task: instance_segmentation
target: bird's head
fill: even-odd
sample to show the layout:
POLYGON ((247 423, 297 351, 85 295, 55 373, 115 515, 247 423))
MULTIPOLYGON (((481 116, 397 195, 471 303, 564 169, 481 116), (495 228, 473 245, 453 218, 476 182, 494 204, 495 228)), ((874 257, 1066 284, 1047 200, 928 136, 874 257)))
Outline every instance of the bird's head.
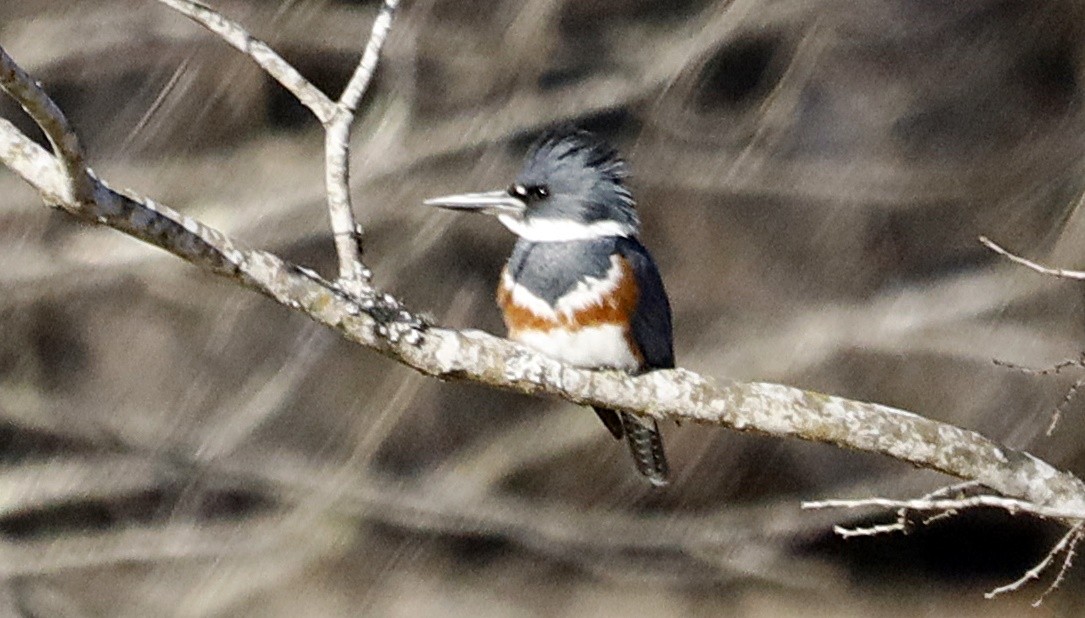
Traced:
POLYGON ((426 205, 495 215, 508 228, 525 239, 538 242, 580 240, 608 236, 636 236, 639 230, 639 222, 632 197, 624 183, 628 174, 626 165, 615 150, 588 132, 579 130, 563 130, 544 134, 531 149, 516 180, 505 190, 447 196, 425 200, 426 205))

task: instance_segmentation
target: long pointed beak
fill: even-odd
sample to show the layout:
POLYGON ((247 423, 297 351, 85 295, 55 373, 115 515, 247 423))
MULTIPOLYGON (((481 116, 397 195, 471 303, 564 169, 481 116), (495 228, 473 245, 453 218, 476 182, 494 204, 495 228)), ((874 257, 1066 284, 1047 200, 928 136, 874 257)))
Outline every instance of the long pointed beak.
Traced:
POLYGON ((516 217, 520 217, 526 209, 526 204, 520 199, 510 196, 507 191, 494 191, 454 195, 438 197, 425 200, 423 205, 438 207, 452 210, 476 212, 493 215, 510 215, 516 217))

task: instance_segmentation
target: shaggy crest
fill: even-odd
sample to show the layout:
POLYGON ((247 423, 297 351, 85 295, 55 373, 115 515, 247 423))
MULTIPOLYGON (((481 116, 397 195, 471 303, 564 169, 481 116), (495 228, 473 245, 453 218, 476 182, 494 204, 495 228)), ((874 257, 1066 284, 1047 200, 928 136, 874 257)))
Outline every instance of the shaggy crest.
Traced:
POLYGON ((546 132, 532 146, 525 160, 525 170, 570 165, 576 165, 594 170, 604 179, 618 185, 624 186, 624 181, 629 175, 628 166, 615 149, 605 142, 588 131, 574 128, 563 128, 546 132))

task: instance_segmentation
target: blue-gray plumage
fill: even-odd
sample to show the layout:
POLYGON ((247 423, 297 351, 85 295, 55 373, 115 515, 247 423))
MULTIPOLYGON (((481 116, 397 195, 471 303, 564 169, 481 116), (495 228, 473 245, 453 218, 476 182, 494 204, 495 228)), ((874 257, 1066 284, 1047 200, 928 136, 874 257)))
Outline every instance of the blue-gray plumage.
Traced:
MULTIPOLYGON (((614 150, 584 131, 561 131, 545 135, 529 152, 516 182, 504 191, 449 196, 426 201, 428 205, 493 214, 519 237, 502 275, 498 296, 510 338, 570 364, 584 367, 621 369, 633 373, 674 366, 670 307, 660 274, 650 254, 637 239, 640 224, 626 183, 627 167, 614 150)), ((638 470, 656 485, 665 485, 669 471, 656 421, 597 407, 596 412, 615 438, 625 437, 638 470)))
POLYGON ((611 257, 618 237, 611 238, 563 242, 534 242, 521 238, 516 243, 506 265, 507 272, 516 280, 530 283, 530 292, 553 305, 586 277, 603 279, 611 267, 611 257))

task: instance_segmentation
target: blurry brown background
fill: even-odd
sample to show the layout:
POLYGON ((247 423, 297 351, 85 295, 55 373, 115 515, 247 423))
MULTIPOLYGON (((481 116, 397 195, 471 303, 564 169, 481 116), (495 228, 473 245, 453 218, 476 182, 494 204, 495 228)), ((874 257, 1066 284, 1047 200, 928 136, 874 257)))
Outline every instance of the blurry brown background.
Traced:
MULTIPOLYGON (((0 192, 0 616, 1077 616, 1084 609, 1085 568, 1078 567, 1039 611, 1027 607, 1044 585, 989 602, 981 592, 1019 577, 1058 539, 1059 528, 991 512, 969 513, 904 536, 841 542, 831 524, 877 521, 859 513, 799 511, 800 500, 867 495, 916 496, 950 480, 879 457, 697 426, 667 427, 674 483, 656 492, 634 474, 625 452, 585 408, 427 379, 345 342, 300 317, 130 239, 47 210, 19 179, 2 169, 0 192)), ((632 163, 646 242, 658 258, 674 304, 679 364, 708 375, 774 381, 901 407, 976 430, 1080 474, 1085 467, 1085 400, 1070 404, 1055 436, 1043 432, 1075 375, 1037 378, 994 366, 993 357, 1039 367, 1083 350, 1082 285, 1046 279, 999 260, 975 241, 983 233, 1029 255, 1067 266, 1085 266, 1085 227, 1076 205, 1085 184, 1082 6, 1079 2, 880 0, 678 0, 413 0, 403 6, 354 139, 353 187, 378 283, 445 325, 501 332, 491 293, 513 238, 494 222, 423 209, 425 196, 506 186, 533 136, 555 122, 573 122, 615 141, 632 163)), ((0 43, 54 95, 82 135, 99 176, 171 205, 253 245, 332 274, 334 258, 322 197, 321 133, 300 107, 247 60, 182 17, 150 0, 38 1, 0 3, 0 43)), ((354 67, 378 3, 253 0, 213 3, 284 54, 317 83, 336 92, 354 67)), ((4 100, 0 114, 32 129, 16 106, 4 100)))

